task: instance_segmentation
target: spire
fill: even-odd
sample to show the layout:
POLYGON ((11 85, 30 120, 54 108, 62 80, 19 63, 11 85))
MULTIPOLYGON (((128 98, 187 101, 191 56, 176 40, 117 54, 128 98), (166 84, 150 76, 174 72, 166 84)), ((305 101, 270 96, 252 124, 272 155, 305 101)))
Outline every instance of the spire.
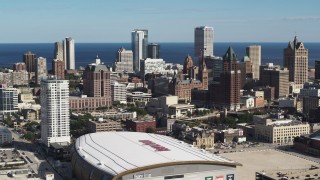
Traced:
POLYGON ((232 47, 229 47, 227 51, 223 57, 224 60, 231 61, 236 61, 237 60, 237 56, 234 51, 232 47))

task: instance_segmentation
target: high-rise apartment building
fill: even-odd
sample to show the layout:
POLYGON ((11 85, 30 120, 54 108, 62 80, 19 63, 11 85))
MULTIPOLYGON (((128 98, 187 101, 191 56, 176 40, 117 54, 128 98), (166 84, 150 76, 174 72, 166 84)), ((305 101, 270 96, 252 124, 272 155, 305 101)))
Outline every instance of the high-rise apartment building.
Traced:
POLYGON ((303 42, 299 42, 297 38, 298 37, 295 37, 293 42, 290 41, 288 44, 288 47, 284 49, 284 67, 287 67, 289 71, 289 80, 290 82, 294 82, 294 87, 293 92, 294 92, 298 93, 303 87, 304 83, 308 81, 308 49, 305 48, 303 42))
POLYGON ((18 92, 16 88, 9 87, 8 88, 6 84, 0 84, 0 114, 4 115, 5 114, 9 114, 18 112, 18 92))
POLYGON ((86 68, 84 72, 84 85, 83 83, 84 89, 84 93, 90 97, 106 97, 111 99, 111 93, 110 76, 110 72, 106 65, 102 63, 98 56, 97 58, 96 56, 96 62, 88 65, 86 68))
POLYGON ((64 54, 63 55, 65 63, 65 67, 67 70, 71 70, 75 69, 75 47, 74 40, 72 38, 68 37, 63 41, 64 50, 64 54))
POLYGON ((117 53, 117 59, 115 63, 115 70, 118 72, 129 72, 129 73, 133 72, 133 52, 131 50, 127 50, 123 48, 120 48, 117 53))
POLYGON ((29 51, 23 55, 23 61, 26 65, 26 68, 29 73, 31 72, 35 72, 36 60, 36 55, 29 51))
POLYGON ((55 59, 52 62, 52 74, 56 76, 59 79, 64 79, 65 77, 65 64, 63 60, 55 59))
POLYGON ((40 97, 41 109, 41 135, 42 143, 49 147, 51 143, 70 143, 70 133, 69 100, 69 82, 66 80, 59 80, 53 76, 46 79, 42 79, 41 84, 41 93, 40 97))
POLYGON ((148 30, 144 29, 136 29, 131 32, 132 44, 133 55, 134 65, 134 70, 137 72, 141 71, 140 70, 140 60, 142 59, 146 59, 147 55, 148 36, 148 30))
POLYGON ((17 62, 19 63, 15 63, 13 66, 13 70, 16 72, 19 72, 26 71, 26 64, 23 62, 17 62))
POLYGON ((202 56, 202 52, 200 51, 204 51, 203 52, 204 57, 211 56, 215 55, 214 54, 213 41, 213 27, 202 26, 200 27, 196 27, 194 33, 194 43, 195 57, 199 57, 202 56))
POLYGON ((147 55, 148 54, 147 58, 155 59, 159 59, 160 57, 160 46, 159 44, 151 43, 148 45, 147 55))
POLYGON ((260 74, 261 57, 261 46, 259 45, 255 45, 251 46, 248 46, 246 49, 246 53, 247 55, 250 59, 252 63, 253 80, 254 79, 259 80, 260 74))
POLYGON ((46 58, 40 57, 36 59, 36 63, 35 76, 35 82, 36 84, 40 84, 41 80, 41 78, 46 77, 47 75, 47 69, 46 62, 46 58))
POLYGON ((125 104, 127 103, 126 94, 126 86, 127 85, 123 84, 117 82, 115 82, 111 84, 111 91, 112 101, 117 101, 121 103, 125 104))
POLYGON ((56 42, 54 45, 54 59, 60 60, 64 61, 64 43, 60 42, 56 42))
POLYGON ((275 66, 271 63, 267 63, 266 65, 262 66, 260 66, 260 79, 263 85, 266 86, 274 87, 275 89, 275 98, 284 97, 288 95, 289 93, 289 70, 286 68, 282 68, 279 66, 275 66))

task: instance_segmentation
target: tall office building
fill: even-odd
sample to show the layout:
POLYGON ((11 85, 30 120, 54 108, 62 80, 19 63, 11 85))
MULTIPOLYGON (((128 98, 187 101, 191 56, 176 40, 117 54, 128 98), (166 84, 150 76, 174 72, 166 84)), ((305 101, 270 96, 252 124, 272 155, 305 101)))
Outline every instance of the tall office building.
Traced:
POLYGON ((8 88, 6 84, 0 84, 0 114, 6 114, 17 113, 18 111, 18 92, 16 88, 9 87, 8 88))
POLYGON ((281 68, 280 66, 276 66, 271 63, 267 63, 266 65, 262 66, 260 66, 260 79, 263 85, 266 86, 274 87, 275 91, 275 98, 284 97, 288 95, 289 93, 289 70, 286 68, 281 68))
POLYGON ((148 45, 148 49, 147 52, 148 54, 147 58, 155 59, 159 59, 160 57, 160 46, 159 44, 151 43, 148 45))
POLYGON ((56 76, 59 79, 64 79, 65 77, 65 72, 64 74, 65 68, 64 64, 65 66, 65 64, 63 60, 55 59, 52 62, 52 74, 56 76))
POLYGON ((42 79, 41 84, 41 93, 40 97, 41 109, 41 137, 43 144, 49 147, 51 143, 70 143, 70 133, 69 100, 69 82, 66 80, 59 80, 53 76, 46 79, 42 79))
POLYGON ((54 59, 60 60, 64 61, 64 44, 61 42, 56 42, 54 45, 54 59))
POLYGON ((116 53, 117 59, 115 63, 115 68, 117 72, 125 72, 123 71, 129 72, 133 72, 133 52, 131 50, 127 50, 123 48, 120 48, 117 53, 117 55, 116 53))
POLYGON ((74 40, 72 38, 68 37, 63 41, 64 51, 63 55, 65 63, 65 67, 67 70, 71 70, 75 69, 75 47, 74 40))
POLYGON ((246 53, 247 55, 250 59, 252 63, 253 80, 254 79, 259 80, 260 74, 261 57, 261 46, 259 45, 254 45, 252 46, 248 46, 246 49, 246 53))
POLYGON ((104 97, 109 98, 109 99, 111 103, 111 93, 110 76, 110 72, 106 65, 102 63, 98 56, 97 58, 96 56, 96 62, 88 65, 86 68, 84 72, 84 80, 83 84, 84 88, 84 94, 85 94, 91 97, 104 97))
POLYGON ((46 58, 40 57, 36 59, 36 64, 35 68, 36 66, 35 73, 35 82, 36 84, 40 84, 42 78, 47 76, 47 71, 46 58))
POLYGON ((238 67, 237 58, 237 57, 234 51, 230 46, 229 48, 223 57, 223 73, 220 74, 219 83, 215 83, 211 85, 209 90, 214 106, 221 108, 225 108, 231 110, 235 110, 235 111, 240 109, 240 96, 241 76, 241 72, 238 67))
POLYGON ((202 56, 201 50, 203 53, 204 57, 211 56, 215 55, 214 54, 213 41, 213 27, 202 26, 200 27, 195 27, 194 38, 195 57, 199 57, 202 56))
POLYGON ((36 55, 29 51, 23 55, 23 61, 26 65, 26 68, 29 73, 31 72, 35 72, 36 59, 36 55))
POLYGON ((298 37, 295 37, 293 42, 290 41, 288 44, 288 47, 284 49, 284 67, 287 67, 289 71, 289 80, 290 82, 294 82, 294 87, 293 91, 297 93, 303 88, 304 83, 308 81, 308 49, 305 48, 303 42, 299 42, 297 38, 298 37))
POLYGON ((316 60, 315 63, 315 78, 316 80, 320 80, 320 60, 316 60))
POLYGON ((147 54, 148 36, 148 30, 144 29, 136 29, 131 32, 132 44, 133 55, 134 65, 134 70, 137 72, 141 71, 140 70, 140 61, 141 59, 145 59, 147 58, 147 54))

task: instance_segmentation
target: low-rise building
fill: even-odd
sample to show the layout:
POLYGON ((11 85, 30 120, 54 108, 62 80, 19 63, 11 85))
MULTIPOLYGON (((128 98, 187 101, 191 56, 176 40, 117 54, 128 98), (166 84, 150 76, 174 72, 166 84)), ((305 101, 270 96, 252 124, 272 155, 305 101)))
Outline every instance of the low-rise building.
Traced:
POLYGON ((178 104, 178 96, 160 96, 162 97, 155 98, 151 98, 149 102, 148 102, 146 107, 148 112, 152 114, 160 113, 167 114, 169 113, 169 106, 176 104, 178 104))
POLYGON ((12 141, 12 135, 10 131, 6 128, 4 127, 0 127, 0 145, 6 144, 10 144, 12 141))
POLYGON ((193 146, 198 148, 203 149, 209 150, 210 149, 214 149, 214 132, 212 131, 207 131, 201 128, 193 127, 190 132, 189 131, 185 137, 185 140, 189 143, 193 145, 193 146))
POLYGON ((149 129, 154 131, 156 128, 156 121, 154 117, 147 115, 146 116, 140 117, 139 116, 135 119, 127 119, 126 122, 126 128, 128 131, 141 132, 147 132, 148 128, 149 129))
POLYGON ((118 120, 135 119, 137 117, 137 113, 135 112, 125 112, 111 111, 107 111, 105 112, 93 112, 90 114, 94 117, 97 117, 107 119, 118 120))
POLYGON ((150 101, 149 100, 152 96, 151 94, 137 91, 131 93, 127 93, 127 102, 133 103, 137 101, 146 103, 150 101))
POLYGON ((241 96, 240 98, 240 102, 242 105, 242 107, 249 108, 254 108, 255 106, 255 97, 248 95, 244 95, 246 96, 241 96))
POLYGON ((192 104, 174 104, 169 106, 169 117, 172 118, 177 118, 186 117, 188 113, 188 112, 192 113, 194 108, 196 107, 192 104))
POLYGON ((31 120, 29 121, 34 121, 39 120, 39 111, 32 109, 24 109, 20 111, 23 113, 24 119, 31 120))
POLYGON ((95 110, 99 107, 110 107, 111 105, 110 98, 108 97, 87 97, 87 95, 84 95, 80 96, 70 96, 69 98, 70 110, 75 111, 80 111, 95 110))
POLYGON ((320 131, 318 131, 314 133, 309 135, 303 135, 294 139, 294 149, 302 153, 307 153, 317 157, 320 157, 320 131))
POLYGON ((121 122, 119 121, 110 120, 108 119, 98 118, 97 121, 91 121, 93 120, 88 121, 87 126, 89 132, 92 133, 98 132, 113 131, 117 131, 122 130, 121 122))
POLYGON ((310 126, 308 123, 304 123, 300 121, 292 119, 286 119, 280 114, 268 114, 266 115, 254 115, 253 119, 255 126, 255 138, 258 140, 274 143, 280 144, 293 142, 294 138, 300 136, 300 135, 309 134, 310 132, 310 126))

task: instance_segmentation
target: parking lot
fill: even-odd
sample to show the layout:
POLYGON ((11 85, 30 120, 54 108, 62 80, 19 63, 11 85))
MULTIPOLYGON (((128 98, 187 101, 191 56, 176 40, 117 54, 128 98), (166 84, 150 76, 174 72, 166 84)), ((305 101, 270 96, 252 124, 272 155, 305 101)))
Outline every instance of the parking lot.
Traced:
POLYGON ((311 165, 319 165, 318 163, 311 161, 280 151, 272 149, 262 149, 260 150, 248 151, 238 152, 224 153, 220 155, 222 156, 235 161, 242 164, 244 166, 237 167, 236 173, 237 175, 236 179, 242 180, 255 179, 255 173, 263 171, 279 171, 285 169, 305 169, 311 167, 311 165))

